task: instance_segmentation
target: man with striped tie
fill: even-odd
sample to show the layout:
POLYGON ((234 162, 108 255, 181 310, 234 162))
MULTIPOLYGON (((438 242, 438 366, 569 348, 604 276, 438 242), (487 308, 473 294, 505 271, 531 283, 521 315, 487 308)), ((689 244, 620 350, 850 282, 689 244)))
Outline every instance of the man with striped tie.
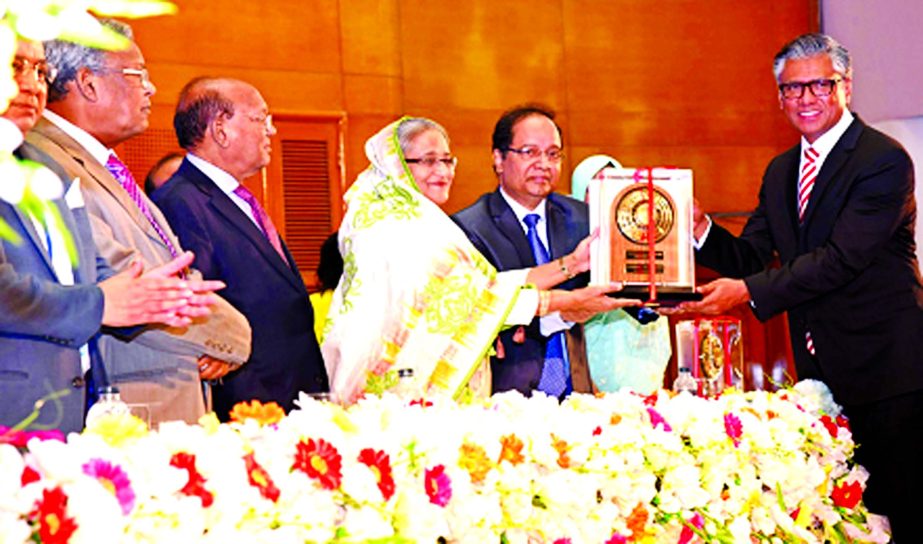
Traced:
POLYGON ((787 310, 798 378, 824 380, 850 419, 858 461, 871 472, 864 500, 872 512, 889 515, 896 542, 910 542, 917 530, 913 525, 923 481, 923 432, 923 293, 914 244, 915 203, 913 165, 900 144, 866 125, 848 109, 852 86, 851 60, 846 49, 827 35, 805 34, 786 45, 774 59, 780 108, 802 136, 800 143, 772 160, 765 173, 757 207, 738 238, 697 212, 695 229, 697 262, 728 276, 701 287, 703 301, 684 305, 686 309, 708 313, 721 313, 733 306, 749 301, 757 317, 763 320, 787 310), (782 263, 777 269, 768 267, 775 254, 782 263))
MULTIPOLYGON (((147 74, 142 53, 132 39, 130 27, 115 21, 104 21, 106 26, 130 40, 126 50, 106 51, 57 40, 45 44, 47 59, 59 72, 48 92, 48 108, 26 139, 52 157, 73 178, 79 176, 97 250, 115 270, 124 270, 133 259, 141 259, 146 270, 169 261, 184 251, 160 210, 147 198, 112 148, 147 129, 154 87, 147 74)), ((147 406, 152 424, 178 419, 193 423, 207 410, 200 379, 216 379, 247 360, 251 347, 251 331, 245 317, 219 296, 211 315, 183 327, 149 327, 130 340, 104 336, 98 344, 110 383, 117 386, 127 403, 147 406)), ((202 277, 197 271, 189 271, 186 276, 192 280, 202 277)))

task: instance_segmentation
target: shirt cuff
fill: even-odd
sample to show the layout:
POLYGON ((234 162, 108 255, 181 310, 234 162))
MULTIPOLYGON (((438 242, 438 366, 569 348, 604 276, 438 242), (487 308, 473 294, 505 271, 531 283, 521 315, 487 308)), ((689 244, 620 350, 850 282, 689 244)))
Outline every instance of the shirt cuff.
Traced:
POLYGON ((712 227, 713 222, 710 216, 706 214, 707 225, 705 230, 702 236, 697 240, 693 233, 692 239, 692 243, 694 250, 700 250, 706 241, 712 227))
POLYGON ((575 323, 564 320, 561 316, 559 312, 552 312, 540 318, 540 331, 543 336, 547 337, 558 332, 569 329, 575 324, 575 323))

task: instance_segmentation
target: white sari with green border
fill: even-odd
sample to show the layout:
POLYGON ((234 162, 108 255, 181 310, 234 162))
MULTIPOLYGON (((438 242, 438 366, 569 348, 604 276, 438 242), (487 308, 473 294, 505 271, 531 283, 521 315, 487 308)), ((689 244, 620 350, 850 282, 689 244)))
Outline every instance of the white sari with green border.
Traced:
POLYGON ((402 119, 391 124, 366 142, 365 151, 371 163, 344 196, 347 209, 339 231, 339 246, 344 262, 344 272, 333 297, 322 348, 334 400, 350 404, 368 393, 379 394, 396 386, 398 369, 413 369, 412 389, 422 395, 462 395, 471 381, 478 394, 490 394, 488 356, 497 333, 503 326, 524 286, 527 270, 499 274, 473 246, 454 222, 418 190, 398 144, 397 131, 402 119))

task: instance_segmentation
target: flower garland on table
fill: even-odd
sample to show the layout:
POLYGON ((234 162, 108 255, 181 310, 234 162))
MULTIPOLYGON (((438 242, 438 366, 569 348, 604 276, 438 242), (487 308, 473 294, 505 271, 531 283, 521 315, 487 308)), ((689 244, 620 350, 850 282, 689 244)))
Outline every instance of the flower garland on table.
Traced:
POLYGON ((431 542, 488 543, 769 542, 887 542, 885 519, 868 513, 860 499, 868 474, 850 461, 854 446, 848 427, 822 383, 806 382, 779 394, 729 392, 714 400, 661 392, 647 398, 624 392, 600 397, 574 395, 562 404, 541 395, 528 399, 516 393, 499 394, 479 404, 459 405, 451 401, 409 402, 391 395, 366 399, 348 409, 302 397, 299 408, 288 416, 255 403, 234 410, 239 421, 220 425, 212 414, 193 427, 180 422, 163 424, 157 432, 139 431, 136 420, 124 415, 61 441, 32 439, 25 450, 0 444, 0 541, 5 542, 280 542, 431 542))

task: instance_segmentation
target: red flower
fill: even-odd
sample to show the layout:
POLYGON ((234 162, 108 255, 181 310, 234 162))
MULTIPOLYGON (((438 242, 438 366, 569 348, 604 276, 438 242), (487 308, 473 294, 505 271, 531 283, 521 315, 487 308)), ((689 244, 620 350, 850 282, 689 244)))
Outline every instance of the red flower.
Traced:
POLYGON ((66 544, 78 527, 75 520, 66 516, 68 497, 59 486, 49 490, 43 490, 41 499, 37 501, 36 508, 30 517, 37 518, 39 525, 39 540, 44 544, 66 544))
POLYGON ((333 445, 322 439, 308 439, 307 441, 301 440, 296 446, 296 452, 292 470, 299 470, 305 473, 310 477, 319 481, 323 488, 330 490, 339 488, 342 478, 342 457, 333 445))
POLYGON ((170 464, 172 466, 186 471, 188 475, 188 481, 180 491, 184 495, 197 497, 201 500, 202 506, 206 508, 211 506, 214 500, 213 494, 205 488, 206 479, 199 473, 195 465, 196 461, 195 455, 185 452, 178 452, 171 457, 170 464))
POLYGON ((29 466, 25 466, 22 473, 21 478, 21 485, 25 486, 31 483, 41 480, 41 475, 35 470, 29 466))
POLYGON ((726 433, 732 440, 735 446, 738 448, 742 434, 742 423, 738 417, 731 413, 727 413, 724 417, 724 424, 726 433))
POLYGON ((569 538, 560 538, 553 541, 553 544, 572 544, 571 539, 569 538))
POLYGON ((424 399, 422 398, 418 398, 420 399, 415 399, 410 401, 409 406, 419 405, 424 408, 433 406, 432 402, 424 399))
POLYGON ((440 464, 430 469, 425 470, 425 478, 424 485, 426 493, 431 503, 443 507, 447 505, 452 496, 451 481, 449 477, 445 472, 445 466, 440 464))
POLYGON ((368 448, 364 448, 360 453, 358 460, 369 467, 376 477, 377 485, 382 495, 386 502, 392 497, 395 491, 395 485, 389 457, 385 452, 368 448))
POLYGON ((861 501, 863 491, 861 485, 856 481, 835 486, 831 495, 832 500, 836 506, 849 509, 853 508, 861 501))
POLYGON ((273 502, 277 502, 280 495, 280 491, 275 485, 271 477, 265 469, 257 462, 252 452, 244 457, 249 483, 258 489, 263 497, 273 502))
POLYGON ((593 436, 599 436, 602 434, 602 430, 601 426, 596 426, 598 427, 595 427, 592 433, 593 436))
POLYGON ((623 536, 619 533, 615 533, 603 544, 627 544, 628 540, 627 537, 623 536))
POLYGON ((831 437, 836 438, 838 434, 838 426, 834 420, 827 415, 822 415, 820 419, 821 422, 831 436, 831 437))
POLYGON ((839 427, 842 427, 848 430, 850 430, 850 428, 849 421, 847 417, 842 415, 838 415, 836 419, 836 422, 839 427))

